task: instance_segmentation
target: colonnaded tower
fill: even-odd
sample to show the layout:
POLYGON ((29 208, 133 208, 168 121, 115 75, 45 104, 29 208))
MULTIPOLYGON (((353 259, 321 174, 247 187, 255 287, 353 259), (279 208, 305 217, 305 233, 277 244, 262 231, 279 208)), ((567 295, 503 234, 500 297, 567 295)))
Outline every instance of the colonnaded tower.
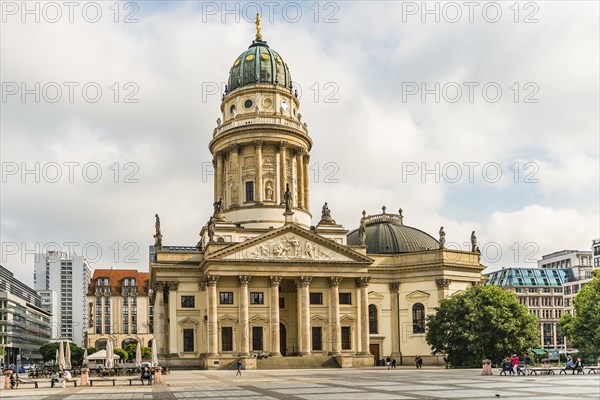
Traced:
POLYGON ((302 123, 297 94, 293 89, 289 68, 280 55, 263 40, 258 26, 256 37, 248 49, 239 55, 232 64, 221 108, 222 117, 218 121, 209 148, 214 157, 215 171, 214 201, 220 203, 222 213, 227 221, 234 221, 248 229, 281 226, 284 220, 282 211, 285 207, 285 194, 288 189, 294 214, 293 222, 308 229, 312 220, 309 210, 309 177, 308 172, 309 152, 312 146, 306 123, 302 123))
POLYGON ((417 354, 422 355, 426 364, 443 364, 443 355, 433 355, 425 340, 425 317, 434 312, 441 299, 480 282, 483 269, 473 233, 471 252, 445 249, 445 232, 441 227, 439 240, 418 229, 405 225, 402 210, 371 215, 357 210, 357 229, 350 232, 335 221, 327 203, 323 204, 319 221, 312 227, 309 206, 308 164, 312 141, 299 111, 300 103, 293 89, 290 72, 282 57, 263 40, 257 15, 257 34, 250 47, 233 61, 221 106, 221 114, 209 145, 215 165, 214 197, 209 219, 200 231, 200 239, 195 246, 164 246, 160 220, 157 214, 154 245, 150 247, 150 298, 154 311, 154 336, 160 365, 175 368, 233 368, 240 358, 245 368, 306 368, 371 366, 385 356, 395 357, 400 363, 412 361, 417 354))

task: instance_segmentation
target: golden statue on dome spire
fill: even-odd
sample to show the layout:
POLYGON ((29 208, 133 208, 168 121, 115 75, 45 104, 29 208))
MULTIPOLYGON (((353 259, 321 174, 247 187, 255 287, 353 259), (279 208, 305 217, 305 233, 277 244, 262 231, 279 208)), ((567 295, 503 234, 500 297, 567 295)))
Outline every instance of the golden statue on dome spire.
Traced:
POLYGON ((256 40, 262 40, 261 30, 260 19, 260 15, 261 14, 257 13, 256 18, 256 23, 255 21, 256 29, 256 40))

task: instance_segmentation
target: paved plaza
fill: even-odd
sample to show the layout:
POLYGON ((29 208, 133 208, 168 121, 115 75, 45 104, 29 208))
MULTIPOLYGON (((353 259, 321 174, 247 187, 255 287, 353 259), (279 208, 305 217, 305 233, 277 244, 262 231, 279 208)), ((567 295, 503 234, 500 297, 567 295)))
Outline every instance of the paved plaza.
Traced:
POLYGON ((498 397, 502 399, 598 399, 600 395, 600 375, 596 375, 504 376, 480 376, 480 370, 404 369, 393 370, 370 368, 366 369, 274 370, 243 371, 242 377, 235 377, 236 371, 176 371, 164 376, 164 383, 151 386, 130 386, 127 381, 119 380, 114 388, 110 383, 103 383, 93 387, 59 388, 52 389, 44 382, 39 389, 25 387, 15 390, 0 390, 0 399, 52 400, 57 399, 82 400, 87 399, 284 399, 326 400, 333 399, 347 400, 354 399, 366 400, 373 399, 490 399, 498 397))

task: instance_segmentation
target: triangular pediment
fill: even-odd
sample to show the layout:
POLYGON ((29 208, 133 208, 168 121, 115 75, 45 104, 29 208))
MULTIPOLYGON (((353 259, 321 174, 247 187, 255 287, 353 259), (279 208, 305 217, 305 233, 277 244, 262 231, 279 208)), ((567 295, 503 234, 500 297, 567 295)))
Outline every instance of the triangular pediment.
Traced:
POLYGON ((294 262, 331 262, 371 264, 373 260, 345 246, 294 225, 287 225, 280 228, 218 251, 208 256, 206 260, 241 261, 294 262))
POLYGON ((356 318, 348 314, 346 314, 342 316, 341 315, 340 322, 352 322, 356 321, 356 318))
POLYGON ((384 295, 378 292, 371 292, 367 295, 369 296, 369 300, 376 301, 380 301, 384 299, 384 295))
POLYGON ((218 322, 222 323, 227 322, 231 323, 235 323, 239 320, 238 319, 228 314, 225 315, 218 319, 218 322))
POLYGON ((255 315, 249 319, 249 322, 255 325, 265 324, 269 322, 269 320, 261 315, 257 315, 259 314, 255 315))
POLYGON ((192 318, 187 317, 180 321, 179 320, 179 324, 182 325, 198 325, 199 323, 200 322, 192 318))
POLYGON ((418 290, 410 293, 405 296, 408 299, 426 299, 430 297, 430 294, 426 292, 418 290))

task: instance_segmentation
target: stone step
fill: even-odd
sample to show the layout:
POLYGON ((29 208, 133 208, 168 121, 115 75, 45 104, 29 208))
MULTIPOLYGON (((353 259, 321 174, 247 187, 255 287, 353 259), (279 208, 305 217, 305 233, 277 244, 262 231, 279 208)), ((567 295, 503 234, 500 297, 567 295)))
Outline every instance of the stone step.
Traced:
POLYGON ((341 368, 334 357, 316 355, 314 356, 302 356, 280 357, 271 357, 264 359, 257 360, 257 369, 309 369, 332 368, 341 368))

